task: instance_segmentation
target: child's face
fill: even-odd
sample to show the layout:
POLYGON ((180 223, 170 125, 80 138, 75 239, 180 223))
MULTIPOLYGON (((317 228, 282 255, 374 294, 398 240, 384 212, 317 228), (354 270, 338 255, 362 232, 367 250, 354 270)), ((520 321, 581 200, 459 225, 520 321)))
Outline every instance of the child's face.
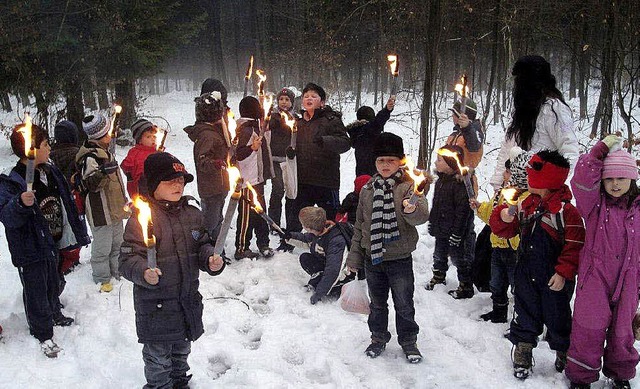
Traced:
POLYGON ((175 178, 169 181, 161 181, 156 189, 154 193, 154 198, 157 200, 171 201, 174 202, 180 200, 183 194, 185 184, 185 180, 183 176, 175 178))
POLYGON ((390 177, 396 173, 402 165, 402 161, 400 158, 393 156, 383 156, 376 158, 376 161, 375 161, 377 172, 385 179, 390 177))
POLYGON ((96 141, 101 145, 101 146, 105 148, 108 147, 112 139, 111 134, 108 132, 106 135, 96 141))
POLYGON ((508 169, 506 169, 503 174, 503 181, 505 184, 509 182, 511 178, 511 171, 508 169))
POLYGON ((150 130, 148 130, 143 133, 141 137, 140 142, 143 146, 156 148, 157 144, 156 143, 156 135, 157 131, 154 129, 150 130))
POLYGON ((603 182, 604 188, 606 192, 613 197, 617 198, 622 196, 628 192, 630 188, 631 183, 631 179, 623 178, 606 178, 602 180, 603 182))
POLYGON ((442 156, 438 154, 435 163, 435 167, 437 172, 447 174, 454 174, 455 172, 446 162, 442 156))
POLYGON ((323 231, 319 231, 305 226, 303 226, 303 229, 312 234, 316 236, 317 236, 321 235, 323 231))
POLYGON ((36 149, 36 153, 35 164, 36 166, 40 164, 45 163, 48 161, 51 149, 50 145, 48 140, 43 140, 40 144, 38 148, 36 149))
POLYGON ((313 90, 308 90, 303 96, 303 107, 307 110, 315 110, 321 108, 324 104, 317 92, 313 90))
POLYGON ((279 97, 278 101, 278 105, 281 110, 288 110, 292 107, 292 103, 288 96, 287 95, 283 95, 279 97))

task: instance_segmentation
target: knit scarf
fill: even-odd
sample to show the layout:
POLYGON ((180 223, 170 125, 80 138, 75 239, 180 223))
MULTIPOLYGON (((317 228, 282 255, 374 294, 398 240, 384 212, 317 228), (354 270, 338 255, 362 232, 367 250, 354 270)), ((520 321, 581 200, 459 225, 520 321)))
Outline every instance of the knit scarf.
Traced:
POLYGON ((371 234, 371 256, 373 265, 377 265, 383 262, 384 244, 399 239, 399 233, 395 209, 393 194, 393 189, 403 173, 400 169, 392 176, 386 179, 382 178, 378 173, 374 177, 373 186, 374 190, 373 197, 373 204, 370 236, 371 234))

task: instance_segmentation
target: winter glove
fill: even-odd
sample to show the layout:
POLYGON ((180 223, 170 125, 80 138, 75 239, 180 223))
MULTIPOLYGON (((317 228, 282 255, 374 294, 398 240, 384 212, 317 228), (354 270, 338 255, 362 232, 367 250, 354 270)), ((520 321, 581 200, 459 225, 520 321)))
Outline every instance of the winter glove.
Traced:
POLYGON ((623 140, 622 137, 615 134, 610 134, 605 137, 605 138, 601 140, 606 144, 609 150, 609 153, 611 153, 621 149, 623 140))
POLYGON ((314 143, 320 147, 324 147, 324 141, 322 136, 318 135, 316 135, 313 140, 314 143))
POLYGON ((287 240, 288 240, 292 239, 292 235, 291 232, 285 229, 284 232, 283 236, 282 234, 282 239, 287 240))
POLYGON ((285 152, 286 156, 290 159, 294 159, 296 156, 296 150, 290 146, 286 148, 285 152))
POLYGON ((100 166, 99 171, 100 169, 100 172, 106 175, 108 175, 117 171, 118 167, 118 163, 115 161, 109 161, 100 166))
POLYGON ((459 235, 455 234, 451 234, 449 238, 449 246, 454 247, 459 247, 461 243, 461 238, 459 235))
POLYGON ((313 306, 314 305, 319 301, 321 300, 321 296, 319 296, 315 294, 313 294, 310 298, 310 302, 313 306))

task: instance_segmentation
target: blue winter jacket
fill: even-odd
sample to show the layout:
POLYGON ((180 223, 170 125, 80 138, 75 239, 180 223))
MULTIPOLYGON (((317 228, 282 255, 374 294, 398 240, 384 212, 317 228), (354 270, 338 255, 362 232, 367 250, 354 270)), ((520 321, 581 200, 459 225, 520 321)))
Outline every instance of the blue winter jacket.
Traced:
POLYGON ((37 204, 29 207, 24 206, 20 200, 21 193, 26 191, 26 183, 23 177, 12 169, 9 173, 0 174, 0 221, 4 224, 7 241, 14 266, 21 267, 57 257, 57 248, 67 248, 71 249, 90 244, 90 239, 88 235, 84 216, 78 214, 74 200, 69 189, 68 184, 60 170, 53 165, 49 165, 51 171, 51 175, 55 180, 60 193, 60 198, 64 207, 66 220, 63 236, 63 240, 73 242, 65 247, 58 247, 52 236, 47 222, 37 204), (70 233, 74 236, 65 236, 70 233))

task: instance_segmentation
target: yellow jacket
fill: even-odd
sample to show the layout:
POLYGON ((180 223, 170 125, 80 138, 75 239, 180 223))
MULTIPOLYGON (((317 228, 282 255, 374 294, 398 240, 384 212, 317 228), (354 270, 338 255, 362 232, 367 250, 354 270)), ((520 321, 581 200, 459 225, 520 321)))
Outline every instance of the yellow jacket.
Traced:
MULTIPOLYGON (((494 197, 492 201, 487 201, 482 203, 477 210, 477 215, 484 223, 489 224, 489 220, 491 216, 493 209, 500 205, 507 203, 502 194, 502 189, 500 189, 494 197)), ((491 232, 490 239, 492 248, 510 248, 517 251, 520 240, 519 235, 509 239, 499 237, 491 232)), ((529 194, 529 192, 525 192, 520 195, 519 200, 525 199, 529 194)))

